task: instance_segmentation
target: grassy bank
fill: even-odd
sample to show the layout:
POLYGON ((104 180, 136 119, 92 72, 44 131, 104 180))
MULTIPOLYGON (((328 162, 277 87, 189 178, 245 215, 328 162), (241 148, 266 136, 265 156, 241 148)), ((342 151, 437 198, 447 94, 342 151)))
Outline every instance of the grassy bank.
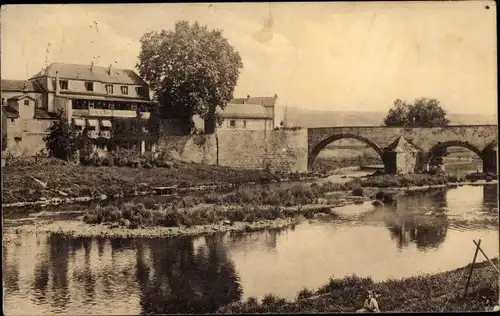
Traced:
MULTIPOLYGON (((462 298, 466 280, 464 272, 469 266, 446 272, 430 275, 426 275, 396 280, 389 280, 381 282, 375 282, 370 278, 363 278, 352 276, 339 279, 332 278, 323 286, 316 291, 312 291, 305 289, 299 292, 295 301, 291 302, 270 294, 266 295, 259 303, 255 297, 220 308, 219 313, 303 313, 326 312, 354 312, 362 307, 366 292, 369 289, 380 295, 377 299, 382 312, 431 312, 450 311, 477 311, 492 310, 493 305, 498 304, 499 286, 499 275, 488 262, 476 263, 475 268, 471 279, 467 296, 462 298)), ((498 259, 493 259, 494 263, 498 266, 498 259)))
MULTIPOLYGON (((189 187, 214 184, 221 185, 241 185, 251 183, 265 184, 285 180, 299 180, 304 178, 304 174, 295 174, 281 175, 263 170, 242 170, 225 167, 171 162, 164 167, 146 168, 142 167, 94 166, 86 166, 71 164, 55 159, 38 158, 35 162, 11 166, 2 167, 3 182, 2 191, 2 204, 39 201, 43 198, 58 198, 97 197, 103 195, 111 197, 121 194, 127 196, 136 196, 138 192, 147 191, 150 186, 170 186, 189 187)), ((245 188, 225 196, 210 194, 202 201, 208 203, 246 203, 274 205, 288 205, 307 204, 325 192, 332 191, 350 191, 357 187, 376 187, 381 188, 435 185, 468 181, 484 180, 489 181, 496 179, 495 175, 477 173, 463 177, 421 174, 403 175, 376 175, 343 183, 327 183, 317 187, 312 186, 308 189, 274 190, 245 188)))
POLYGON ((150 186, 164 186, 177 185, 181 187, 187 187, 199 185, 220 184, 267 183, 280 180, 281 176, 277 174, 265 171, 243 170, 217 166, 209 166, 197 164, 176 163, 169 167, 143 168, 108 166, 94 167, 70 164, 54 159, 39 159, 36 163, 17 166, 6 166, 2 168, 3 185, 2 190, 3 204, 25 201, 36 201, 43 198, 66 196, 72 197, 104 195, 111 196, 118 194, 143 190, 150 186), (32 178, 35 178, 47 184, 45 188, 32 178))

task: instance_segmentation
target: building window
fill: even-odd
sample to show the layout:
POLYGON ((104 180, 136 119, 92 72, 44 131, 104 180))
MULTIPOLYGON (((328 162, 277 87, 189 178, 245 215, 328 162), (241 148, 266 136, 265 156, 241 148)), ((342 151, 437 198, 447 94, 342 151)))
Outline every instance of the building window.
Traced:
POLYGON ((113 94, 113 85, 105 85, 106 93, 109 94, 113 94))
POLYGON ((229 123, 230 128, 231 127, 235 127, 236 124, 234 123, 236 123, 235 120, 230 120, 229 123))
POLYGON ((128 86, 121 86, 121 93, 124 95, 128 95, 128 86))
POLYGON ((15 120, 14 118, 11 118, 11 119, 12 124, 15 120))
POLYGON ((135 88, 137 96, 139 96, 144 97, 145 95, 145 91, 144 87, 137 87, 135 88))
POLYGON ((86 91, 94 91, 93 86, 93 82, 87 82, 86 81, 85 86, 86 91))
POLYGON ((60 89, 63 90, 68 90, 68 80, 61 80, 59 81, 60 89))
POLYGON ((243 122, 243 128, 246 128, 247 126, 247 122, 245 119, 243 122))
POLYGON ((24 105, 29 106, 29 100, 24 100, 24 105))

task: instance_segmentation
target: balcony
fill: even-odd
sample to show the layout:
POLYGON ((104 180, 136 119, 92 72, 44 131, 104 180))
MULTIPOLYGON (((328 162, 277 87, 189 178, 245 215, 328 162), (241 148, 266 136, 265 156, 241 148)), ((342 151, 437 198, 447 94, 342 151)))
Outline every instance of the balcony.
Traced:
POLYGON ((89 130, 87 134, 89 138, 95 139, 99 137, 99 136, 98 132, 94 130, 89 130))
POLYGON ((111 137, 111 131, 107 130, 104 130, 100 131, 99 136, 108 139, 112 138, 111 137))

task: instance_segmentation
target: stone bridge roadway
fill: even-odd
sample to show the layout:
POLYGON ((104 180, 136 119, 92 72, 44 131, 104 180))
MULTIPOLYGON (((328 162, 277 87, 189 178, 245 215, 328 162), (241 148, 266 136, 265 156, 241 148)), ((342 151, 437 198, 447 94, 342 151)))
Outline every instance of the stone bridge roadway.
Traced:
POLYGON ((408 173, 421 171, 426 167, 432 155, 448 147, 457 146, 466 148, 477 154, 483 161, 483 172, 497 172, 497 151, 498 125, 454 125, 456 126, 410 128, 375 126, 341 127, 308 128, 308 168, 311 168, 318 153, 329 144, 339 139, 356 139, 369 145, 380 155, 387 171, 391 173, 408 173), (397 144, 405 143, 398 146, 397 144))

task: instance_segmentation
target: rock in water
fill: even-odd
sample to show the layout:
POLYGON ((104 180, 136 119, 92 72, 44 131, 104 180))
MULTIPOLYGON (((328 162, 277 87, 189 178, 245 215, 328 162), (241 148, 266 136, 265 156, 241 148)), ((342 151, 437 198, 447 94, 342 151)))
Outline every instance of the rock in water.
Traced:
POLYGON ((48 187, 47 186, 47 183, 40 180, 32 176, 30 176, 35 182, 36 183, 43 187, 44 188, 48 187))

